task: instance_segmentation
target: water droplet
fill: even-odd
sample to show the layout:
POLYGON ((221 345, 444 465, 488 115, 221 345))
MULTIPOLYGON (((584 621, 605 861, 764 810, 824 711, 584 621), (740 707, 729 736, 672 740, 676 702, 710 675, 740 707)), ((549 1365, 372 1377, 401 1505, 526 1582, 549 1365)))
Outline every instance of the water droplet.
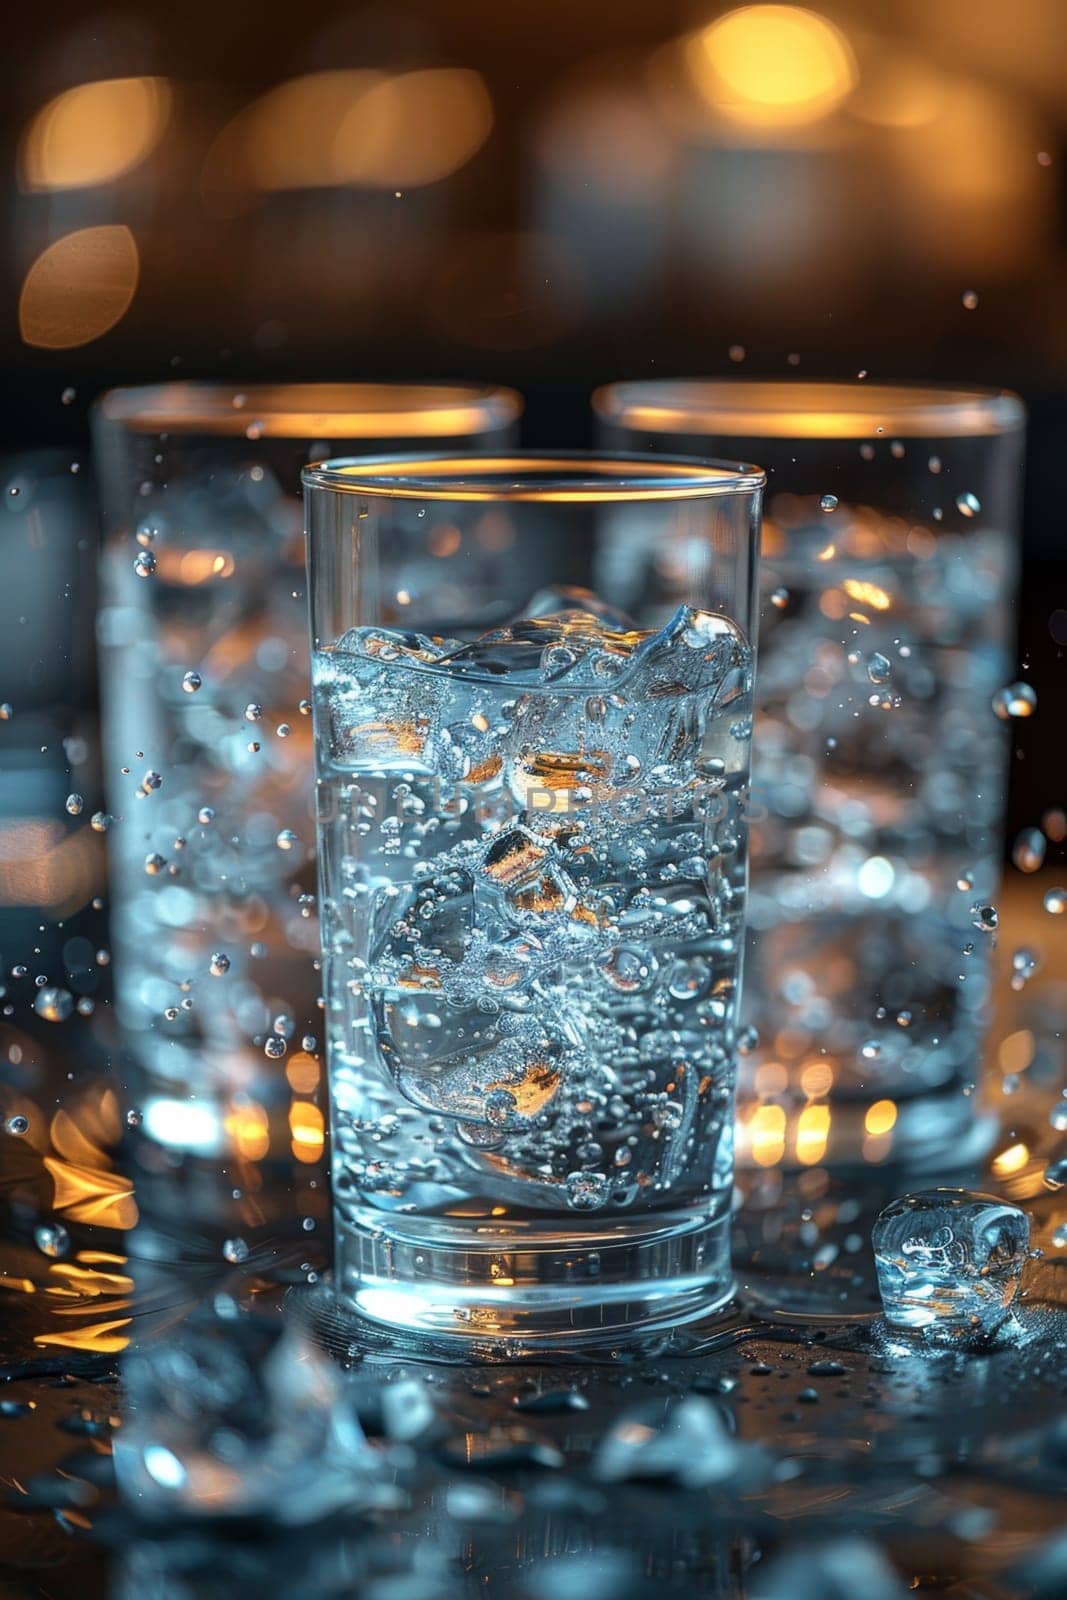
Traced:
POLYGON ((305 1034, 301 1040, 301 1049, 306 1053, 313 1054, 317 1048, 317 1040, 314 1034, 305 1034))
POLYGON ((27 1116, 16 1114, 6 1119, 5 1128, 7 1133, 16 1137, 21 1137, 27 1133, 30 1125, 27 1116))
POLYGON ((974 888, 974 877, 972 871, 968 870, 960 873, 956 880, 956 887, 961 892, 966 892, 974 888))
POLYGON ((130 1107, 127 1111, 125 1115, 126 1124, 131 1128, 136 1128, 142 1125, 143 1117, 142 1112, 137 1108, 130 1107))
POLYGON ((291 733, 291 726, 284 722, 279 724, 276 731, 278 737, 284 739, 289 737, 291 733))
POLYGON ((154 554, 149 550, 142 550, 136 556, 133 564, 135 573, 138 577, 146 579, 150 578, 155 574, 157 567, 157 560, 154 554))
POLYGON ((73 816, 77 816, 81 814, 84 808, 84 798, 79 794, 73 792, 67 796, 65 803, 65 808, 68 813, 73 816))
POLYGON ((928 469, 932 474, 936 475, 940 474, 942 467, 942 462, 940 457, 935 454, 930 456, 928 460, 928 469))
MULTIPOLYGON (((292 829, 283 829, 276 836, 276 844, 278 848, 284 851, 290 851, 300 842, 297 834, 292 829)), ((396 819, 385 819, 394 821, 396 819)))
POLYGON ((157 790, 162 786, 163 778, 159 772, 154 770, 148 770, 143 776, 141 784, 141 789, 146 793, 153 792, 157 790))
POLYGON ((1016 682, 998 691, 993 697, 992 706, 997 716, 1003 720, 1030 717, 1037 707, 1037 695, 1032 686, 1023 682, 1016 682))
POLYGON ((152 877, 158 875, 166 869, 167 863, 166 858, 157 852, 150 852, 144 859, 144 872, 152 877))
POLYGON ((986 932, 995 932, 999 921, 997 909, 994 905, 977 901, 972 905, 970 913, 972 925, 986 932))
POLYGON ((231 964, 230 959, 225 953, 217 951, 210 956, 209 969, 212 976, 220 977, 226 974, 230 969, 231 964))
POLYGON ((1057 1227, 1051 1235, 1051 1242, 1057 1248, 1063 1248, 1067 1247, 1067 1221, 1057 1227))
POLYGON ((311 702, 306 699, 301 699, 298 704, 298 709, 301 715, 310 715, 312 709, 311 702))
POLYGON ((245 719, 251 722, 259 720, 262 715, 262 706, 255 702, 251 702, 246 705, 244 712, 245 719))
POLYGON ((979 297, 977 292, 971 288, 963 292, 962 297, 962 303, 965 309, 969 310, 973 310, 979 305, 979 297))
POLYGON ((33 1001, 33 1008, 39 1017, 43 1017, 46 1022, 65 1022, 74 1009, 74 997, 68 989, 58 989, 49 984, 46 988, 38 989, 33 1001))
POLYGON ((746 358, 746 348, 740 344, 732 344, 728 350, 729 359, 736 364, 742 363, 746 358))
POLYGON ((36 1246, 46 1256, 54 1259, 64 1256, 70 1247, 70 1237, 64 1226, 59 1223, 40 1224, 35 1230, 34 1235, 36 1246))
POLYGON ((193 694, 200 690, 203 681, 200 673, 195 670, 189 670, 183 675, 182 682, 182 689, 188 694, 193 694))
POLYGON ((1015 866, 1022 872, 1031 873, 1039 870, 1044 861, 1046 850, 1046 839, 1039 829, 1029 828, 1021 831, 1015 839, 1012 850, 1012 859, 1015 866))
POLYGON ((214 820, 215 812, 213 808, 205 805, 198 810, 197 819, 200 825, 207 826, 214 820))
POLYGON ((0 721, 10 721, 14 714, 12 705, 8 702, 2 702, 0 705, 0 721))
POLYGON ((1033 976, 1040 964, 1040 958, 1037 952, 1027 947, 1021 947, 1012 953, 1012 963, 1011 988, 1015 991, 1021 991, 1033 976))
POLYGON ((264 1054, 271 1059, 281 1059, 286 1055, 288 1046, 285 1039, 275 1034, 271 1034, 266 1040, 264 1046, 264 1054))
POLYGON ((981 510, 981 504, 977 496, 970 492, 964 492, 957 496, 955 502, 957 510, 966 518, 974 518, 981 510))
POLYGON ((75 388, 71 386, 66 386, 61 393, 61 402, 64 406, 68 406, 72 404, 76 397, 76 392, 75 388))
POLYGON ((1044 1183, 1051 1189, 1057 1190, 1067 1186, 1067 1156, 1060 1156, 1052 1161, 1046 1168, 1043 1174, 1044 1183))
POLYGON ((773 590, 770 597, 772 605, 779 610, 785 609, 789 605, 790 594, 787 588, 780 586, 773 590))
POLYGON ((1048 889, 1043 898, 1043 905, 1046 912, 1053 915, 1061 915, 1067 912, 1067 889, 1058 886, 1048 889))
POLYGON ((871 682, 877 684, 882 684, 888 681, 892 672, 892 662, 882 653, 875 651, 870 656, 867 663, 867 675, 871 682))
POLYGON ((226 1240, 223 1245, 222 1252, 226 1261, 234 1265, 242 1263, 248 1259, 249 1253, 249 1247, 242 1237, 234 1237, 226 1240))
POLYGON ((837 509, 839 502, 838 496, 828 493, 822 495, 819 502, 820 510, 826 513, 830 513, 837 509))
POLYGON ((861 1047, 860 1053, 863 1058, 869 1060, 873 1060, 879 1058, 882 1052, 882 1046, 878 1041, 873 1039, 865 1042, 861 1047))

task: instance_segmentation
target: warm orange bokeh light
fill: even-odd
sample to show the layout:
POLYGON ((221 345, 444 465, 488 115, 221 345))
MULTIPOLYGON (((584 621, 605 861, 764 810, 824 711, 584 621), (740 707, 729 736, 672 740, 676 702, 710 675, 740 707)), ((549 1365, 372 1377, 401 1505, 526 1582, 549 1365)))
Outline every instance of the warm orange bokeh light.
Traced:
POLYGON ((753 1161, 760 1166, 772 1166, 781 1161, 784 1154, 787 1122, 786 1113, 782 1107, 774 1104, 765 1104, 758 1106, 746 1128, 753 1161))
POLYGON ((794 5, 763 4, 746 6, 718 18, 690 39, 687 54, 690 72, 701 95, 713 109, 731 121, 756 129, 798 127, 820 120, 841 105, 857 84, 857 67, 848 41, 834 23, 814 12, 794 5))
POLYGON ((90 82, 70 88, 51 100, 36 114, 26 130, 19 153, 19 178, 23 187, 32 191, 88 187, 116 180, 140 165, 158 144, 170 117, 171 95, 166 79, 150 77, 132 77, 90 82))
POLYGON ((32 264, 24 280, 19 301, 19 326, 22 339, 28 344, 45 349, 67 349, 84 345, 104 335, 122 319, 134 299, 139 279, 139 255, 133 235, 124 225, 88 227, 63 236, 45 249, 32 264))
POLYGON ((310 1164, 316 1162, 322 1154, 325 1137, 325 1124, 322 1112, 311 1102, 302 1100, 293 1102, 289 1114, 292 1153, 297 1160, 310 1164))

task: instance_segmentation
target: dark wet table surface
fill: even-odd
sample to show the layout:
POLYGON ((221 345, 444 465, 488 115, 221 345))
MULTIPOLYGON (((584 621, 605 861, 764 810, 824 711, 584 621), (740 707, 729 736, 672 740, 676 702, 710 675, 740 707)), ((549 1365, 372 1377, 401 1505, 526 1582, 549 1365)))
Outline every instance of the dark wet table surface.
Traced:
POLYGON ((1001 1129, 981 1171, 911 1176, 880 1167, 853 1176, 772 1168, 742 1174, 735 1236, 740 1296, 733 1310, 703 1326, 576 1361, 507 1363, 489 1348, 432 1359, 345 1317, 329 1294, 329 1189, 313 1139, 305 1135, 300 1162, 265 1160, 257 1128, 234 1125, 234 1155, 222 1166, 168 1157, 126 1124, 116 1080, 55 1068, 59 1092, 22 1137, 0 1134, 0 1600, 345 1595, 371 1600, 646 1600, 666 1594, 782 1600, 888 1600, 912 1593, 976 1600, 1062 1600, 1067 1594, 1067 1195, 1042 1177, 1065 1140, 1049 1119, 1062 1091, 1062 987, 1051 977, 1027 999, 1031 1015, 1002 1015, 991 1039, 991 1073, 1032 1058, 1000 1108, 1001 1129), (889 1331, 880 1317, 869 1228, 888 1198, 942 1179, 1009 1198, 1030 1214, 1032 1247, 1015 1318, 987 1349, 928 1351, 889 1331))

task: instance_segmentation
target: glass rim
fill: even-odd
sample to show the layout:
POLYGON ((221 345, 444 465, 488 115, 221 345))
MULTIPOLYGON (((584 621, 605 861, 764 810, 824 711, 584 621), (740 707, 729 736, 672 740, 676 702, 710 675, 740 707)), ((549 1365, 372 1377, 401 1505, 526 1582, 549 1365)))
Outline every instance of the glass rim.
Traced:
POLYGON ((195 433, 226 437, 242 435, 258 438, 326 438, 439 437, 456 436, 508 425, 520 418, 525 404, 519 392, 506 386, 460 382, 236 383, 192 379, 154 385, 121 387, 104 392, 93 407, 101 418, 140 433, 195 433))
POLYGON ((592 503, 689 500, 749 494, 762 488, 767 480, 761 468, 744 463, 680 456, 642 456, 627 452, 591 451, 511 451, 441 455, 421 452, 331 459, 305 467, 301 475, 305 488, 385 498, 449 501, 592 503))
POLYGON ((624 381, 598 387, 592 397, 593 408, 600 420, 653 433, 692 432, 755 438, 865 439, 883 434, 908 437, 956 437, 1000 435, 1023 427, 1027 413, 1020 397, 1007 389, 951 387, 932 384, 725 378, 624 381))

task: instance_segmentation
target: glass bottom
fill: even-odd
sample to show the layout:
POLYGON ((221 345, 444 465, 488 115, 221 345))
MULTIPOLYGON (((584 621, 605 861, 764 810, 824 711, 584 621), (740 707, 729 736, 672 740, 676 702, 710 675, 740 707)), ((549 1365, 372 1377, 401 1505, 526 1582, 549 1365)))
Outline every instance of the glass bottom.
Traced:
POLYGON ((572 1221, 558 1224, 509 1221, 507 1230, 481 1222, 387 1216, 364 1208, 352 1220, 336 1215, 336 1283, 340 1300, 371 1321, 415 1333, 539 1350, 607 1343, 705 1317, 729 1303, 735 1291, 729 1251, 729 1211, 713 1217, 674 1212, 581 1228, 572 1221))

